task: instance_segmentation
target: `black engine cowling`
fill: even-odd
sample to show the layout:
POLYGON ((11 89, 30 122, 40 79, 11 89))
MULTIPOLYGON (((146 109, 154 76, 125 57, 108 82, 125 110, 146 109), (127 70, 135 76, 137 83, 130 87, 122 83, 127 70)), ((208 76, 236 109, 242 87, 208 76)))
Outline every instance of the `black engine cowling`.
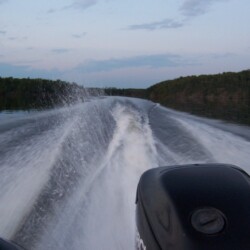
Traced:
POLYGON ((150 250, 250 250, 250 177, 242 170, 235 166, 222 164, 196 164, 192 165, 167 167, 162 167, 149 170, 143 174, 138 185, 136 202, 137 206, 137 248, 150 250))
POLYGON ((15 243, 5 240, 1 238, 0 239, 0 250, 25 250, 20 246, 16 245, 15 243))

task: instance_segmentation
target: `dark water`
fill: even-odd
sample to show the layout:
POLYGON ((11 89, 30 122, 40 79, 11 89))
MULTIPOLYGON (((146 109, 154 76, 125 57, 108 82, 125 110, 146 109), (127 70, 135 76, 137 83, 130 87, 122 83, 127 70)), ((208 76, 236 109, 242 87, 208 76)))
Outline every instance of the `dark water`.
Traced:
POLYGON ((102 249, 106 250, 115 249, 134 249, 135 229, 135 196, 136 188, 140 175, 147 169, 165 165, 212 162, 236 164, 250 173, 250 128, 237 126, 195 117, 169 110, 151 102, 136 99, 122 98, 106 98, 66 108, 40 112, 0 114, 0 166, 1 170, 0 181, 0 235, 5 238, 13 240, 28 249, 102 249))

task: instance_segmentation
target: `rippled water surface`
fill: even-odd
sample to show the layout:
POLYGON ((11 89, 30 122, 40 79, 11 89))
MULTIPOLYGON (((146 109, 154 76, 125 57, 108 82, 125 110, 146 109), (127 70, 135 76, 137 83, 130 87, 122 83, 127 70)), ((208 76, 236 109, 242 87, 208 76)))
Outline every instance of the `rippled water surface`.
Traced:
POLYGON ((102 249, 106 250, 115 249, 134 249, 135 239, 135 198, 136 188, 140 175, 149 168, 179 164, 214 162, 235 164, 250 173, 250 127, 232 125, 200 118, 166 109, 154 103, 137 99, 121 98, 106 98, 69 107, 47 111, 4 114, 0 113, 0 236, 14 241, 28 249, 102 249))

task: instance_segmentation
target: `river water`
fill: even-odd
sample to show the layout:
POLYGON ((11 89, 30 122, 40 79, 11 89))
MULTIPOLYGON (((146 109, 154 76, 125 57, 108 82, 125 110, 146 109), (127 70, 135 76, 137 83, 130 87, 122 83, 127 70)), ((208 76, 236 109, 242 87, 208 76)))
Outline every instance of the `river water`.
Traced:
POLYGON ((164 108, 157 104, 139 99, 111 97, 99 99, 69 107, 39 112, 20 112, 9 114, 0 114, 0 237, 14 241, 27 249, 46 250, 54 249, 71 250, 82 249, 99 250, 122 249, 126 250, 135 248, 135 197, 137 184, 141 174, 147 169, 162 166, 169 166, 177 164, 198 163, 228 163, 237 165, 250 173, 250 128, 196 117, 164 108))

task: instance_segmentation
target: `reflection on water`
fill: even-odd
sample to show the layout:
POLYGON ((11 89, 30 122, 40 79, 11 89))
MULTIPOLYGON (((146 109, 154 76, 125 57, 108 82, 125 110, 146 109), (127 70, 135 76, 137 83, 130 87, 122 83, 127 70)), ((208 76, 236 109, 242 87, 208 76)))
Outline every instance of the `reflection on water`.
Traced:
POLYGON ((17 118, 23 118, 31 114, 33 114, 39 112, 39 111, 35 109, 30 109, 32 110, 6 110, 0 111, 0 122, 3 121, 4 121, 17 118))

